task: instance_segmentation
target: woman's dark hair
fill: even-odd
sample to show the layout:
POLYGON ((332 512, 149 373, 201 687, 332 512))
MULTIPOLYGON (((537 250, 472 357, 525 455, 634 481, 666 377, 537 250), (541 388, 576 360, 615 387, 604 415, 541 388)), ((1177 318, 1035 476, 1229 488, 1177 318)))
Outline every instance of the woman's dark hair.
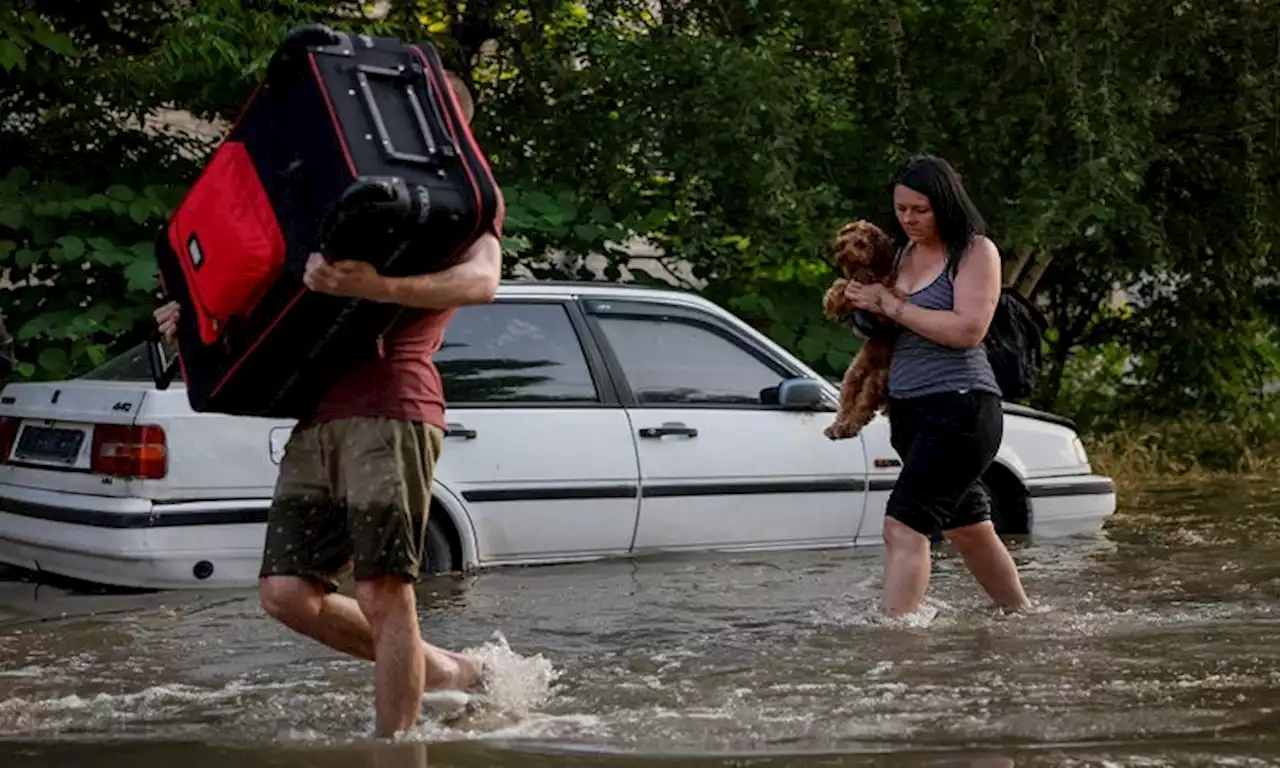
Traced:
MULTIPOLYGON (((901 185, 926 196, 929 200, 940 237, 948 253, 948 267, 953 275, 957 272, 961 257, 975 236, 985 235, 986 224, 966 190, 959 175, 947 161, 938 157, 925 155, 911 158, 896 175, 890 187, 890 195, 896 186, 901 185)), ((908 238, 895 212, 890 220, 889 233, 899 249, 907 244, 908 238)))

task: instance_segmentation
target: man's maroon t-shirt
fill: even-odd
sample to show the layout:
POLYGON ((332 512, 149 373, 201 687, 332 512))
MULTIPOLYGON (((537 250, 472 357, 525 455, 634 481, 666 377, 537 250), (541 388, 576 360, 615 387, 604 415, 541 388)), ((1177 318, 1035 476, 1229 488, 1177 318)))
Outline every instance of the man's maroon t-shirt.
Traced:
POLYGON ((348 418, 385 418, 421 422, 445 429, 445 400, 441 378, 432 357, 441 345, 447 323, 456 310, 409 310, 384 337, 379 356, 358 365, 343 375, 328 392, 309 421, 313 423, 348 418))
MULTIPOLYGON (((322 400, 314 414, 306 421, 312 423, 348 418, 385 418, 425 423, 446 430, 445 412, 446 408, 442 379, 432 357, 442 344, 446 326, 456 310, 409 310, 403 312, 400 319, 382 338, 378 357, 361 363, 342 375, 322 400)), ((504 207, 500 192, 498 208, 489 231, 501 241, 504 207)))

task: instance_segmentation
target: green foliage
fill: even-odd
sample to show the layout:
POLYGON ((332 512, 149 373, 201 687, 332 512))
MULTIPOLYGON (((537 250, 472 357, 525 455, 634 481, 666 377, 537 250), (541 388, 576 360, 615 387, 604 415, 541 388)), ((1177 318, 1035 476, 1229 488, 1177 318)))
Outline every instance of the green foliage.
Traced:
POLYGON ((177 190, 153 185, 138 191, 120 184, 96 191, 57 182, 35 183, 24 166, 13 167, 0 184, 0 220, 13 238, 0 240, 0 264, 5 265, 8 279, 18 286, 6 312, 22 321, 12 329, 19 350, 38 350, 18 366, 20 375, 31 377, 38 367, 44 376, 66 377, 76 366, 101 364, 106 359, 110 342, 135 330, 143 320, 157 286, 152 232, 172 205, 177 190))
MULTIPOLYGON (((36 7, 17 3, 0 12, 0 66, 6 70, 0 86, 0 238, 0 277, 14 288, 5 291, 3 310, 17 344, 18 376, 59 377, 104 361, 114 343, 140 329, 156 282, 151 239, 179 189, 165 183, 157 166, 170 151, 164 141, 124 127, 137 104, 105 102, 107 94, 123 93, 115 66, 98 45, 109 35, 122 38, 117 51, 133 50, 127 35, 69 3, 51 2, 36 7), (67 14, 83 16, 83 24, 71 23, 67 14)), ((146 18, 128 16, 146 26, 146 18)))
MULTIPOLYGON (((1134 358, 1132 351, 1128 346, 1117 342, 1106 342, 1089 348, 1071 356, 1064 366, 1058 386, 1057 408, 1062 412, 1071 414, 1079 427, 1086 431, 1105 431, 1119 427, 1116 421, 1132 405, 1135 379, 1132 373, 1134 358)), ((1057 338, 1050 338, 1050 345, 1055 342, 1057 338)))
POLYGON ((1221 416, 1198 410, 1186 411, 1176 417, 1154 420, 1128 419, 1107 430, 1088 435, 1085 440, 1092 462, 1099 471, 1123 478, 1222 473, 1274 476, 1280 465, 1280 402, 1271 397, 1253 399, 1232 418, 1224 420, 1221 416))
MULTIPOLYGON (((1152 398, 1149 382, 1160 373, 1152 371, 1158 361, 1138 354, 1128 345, 1116 342, 1097 345, 1072 356, 1065 369, 1058 409, 1074 415, 1086 438, 1093 462, 1104 471, 1125 476, 1146 476, 1208 472, 1260 474, 1280 470, 1280 401, 1275 374, 1280 368, 1280 347, 1273 328, 1256 333, 1240 347, 1242 357, 1223 366, 1221 356, 1208 367, 1217 380, 1207 400, 1189 384, 1180 392, 1152 398), (1201 399, 1205 404, 1189 409, 1172 409, 1169 403, 1193 398, 1201 399)), ((1235 352, 1236 345, 1225 345, 1225 352, 1235 352)))
POLYGON ((859 346, 852 334, 820 314, 821 295, 830 282, 829 241, 841 224, 858 217, 888 224, 891 172, 911 153, 944 154, 960 169, 1010 262, 1027 257, 1018 283, 1038 296, 1053 324, 1043 385, 1035 400, 1102 432, 1139 419, 1168 420, 1186 409, 1231 422, 1280 371, 1273 335, 1279 305, 1259 278, 1274 273, 1280 230, 1280 18, 1272 4, 1214 0, 1152 13, 1148 4, 1089 0, 1063 6, 1031 0, 953 4, 828 0, 800 5, 773 0, 654 4, 637 0, 393 1, 385 18, 372 17, 372 3, 312 1, 88 4, 59 0, 19 0, 0 11, 0 265, 17 288, 3 306, 28 378, 72 375, 145 332, 155 299, 150 245, 159 224, 197 173, 212 140, 180 130, 155 131, 157 109, 176 109, 208 120, 231 120, 255 84, 281 35, 295 24, 324 20, 354 32, 432 39, 479 95, 475 130, 505 190, 508 275, 671 281, 723 303, 828 375, 839 375, 859 346), (642 265, 632 261, 638 247, 655 255, 642 265))

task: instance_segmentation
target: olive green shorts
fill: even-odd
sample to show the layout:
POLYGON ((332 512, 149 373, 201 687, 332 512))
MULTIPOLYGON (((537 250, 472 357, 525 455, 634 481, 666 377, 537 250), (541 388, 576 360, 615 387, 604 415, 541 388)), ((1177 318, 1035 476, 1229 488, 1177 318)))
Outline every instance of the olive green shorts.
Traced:
POLYGON ((422 423, 381 418, 356 418, 328 421, 295 429, 286 445, 269 514, 260 576, 288 575, 314 578, 334 591, 348 574, 359 580, 391 575, 416 581, 423 560, 432 474, 442 447, 443 433, 434 427, 422 423))

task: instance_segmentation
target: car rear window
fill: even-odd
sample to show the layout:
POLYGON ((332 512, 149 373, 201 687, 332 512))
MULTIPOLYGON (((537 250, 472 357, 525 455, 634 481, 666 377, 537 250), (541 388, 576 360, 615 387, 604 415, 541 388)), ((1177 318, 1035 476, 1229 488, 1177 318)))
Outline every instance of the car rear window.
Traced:
POLYGON ((138 344, 78 378, 86 380, 109 381, 128 381, 149 382, 153 381, 149 363, 146 344, 138 344))

